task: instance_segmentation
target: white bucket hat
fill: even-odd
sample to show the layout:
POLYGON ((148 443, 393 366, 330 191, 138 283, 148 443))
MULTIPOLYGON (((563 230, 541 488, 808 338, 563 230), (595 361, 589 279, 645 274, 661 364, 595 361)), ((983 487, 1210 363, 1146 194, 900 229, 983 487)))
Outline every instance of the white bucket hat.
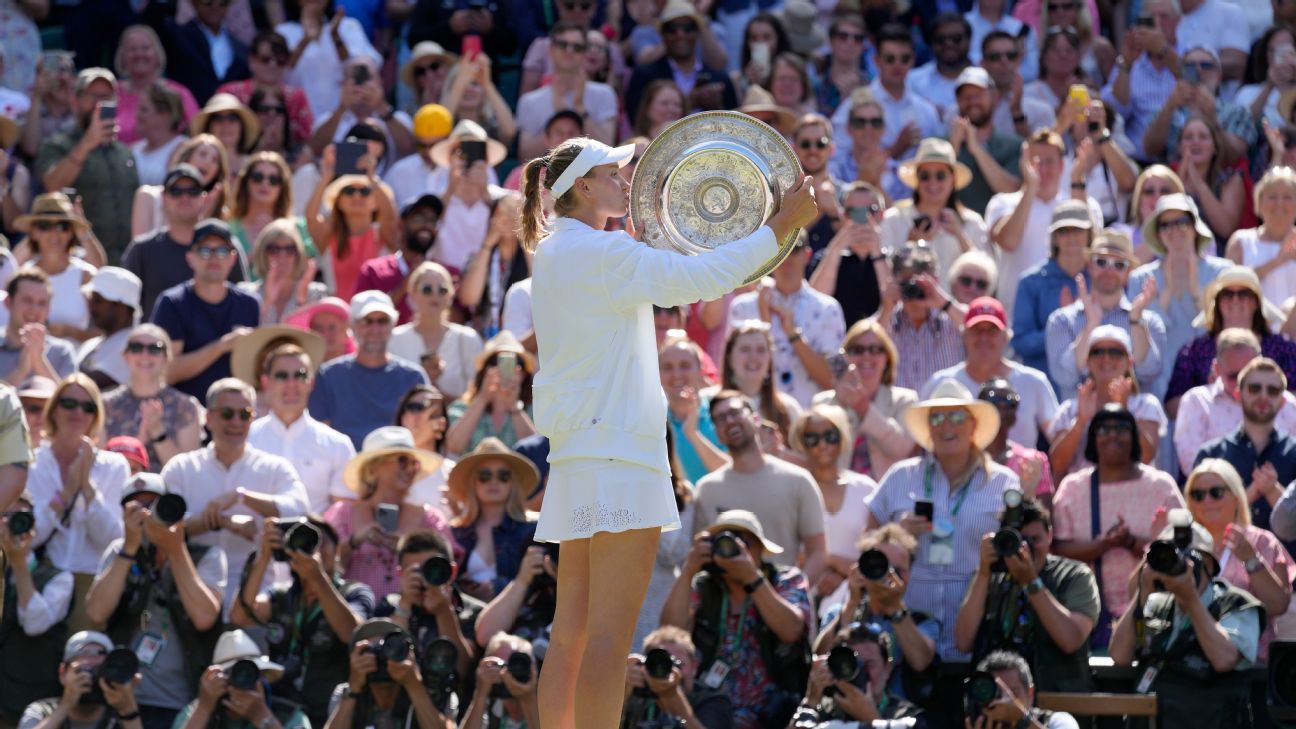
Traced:
POLYGON ((240 660, 249 660, 256 664, 266 679, 272 683, 282 676, 284 670, 283 666, 270 660, 261 650, 254 640, 244 631, 235 629, 224 633, 219 638, 213 653, 213 663, 227 669, 240 660))

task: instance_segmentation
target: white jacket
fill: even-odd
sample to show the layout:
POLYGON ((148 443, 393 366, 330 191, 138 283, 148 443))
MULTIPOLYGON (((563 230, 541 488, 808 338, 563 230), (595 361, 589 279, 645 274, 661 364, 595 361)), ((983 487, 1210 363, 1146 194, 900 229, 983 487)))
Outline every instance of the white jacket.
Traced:
POLYGON ((665 445, 666 403, 659 376, 652 305, 673 306, 718 298, 734 289, 777 252, 778 244, 772 230, 765 226, 743 239, 693 257, 654 249, 621 232, 598 231, 575 219, 563 217, 554 220, 551 234, 540 242, 533 260, 532 308, 541 364, 533 382, 534 419, 539 432, 551 439, 550 463, 582 457, 615 459, 669 472, 665 445))

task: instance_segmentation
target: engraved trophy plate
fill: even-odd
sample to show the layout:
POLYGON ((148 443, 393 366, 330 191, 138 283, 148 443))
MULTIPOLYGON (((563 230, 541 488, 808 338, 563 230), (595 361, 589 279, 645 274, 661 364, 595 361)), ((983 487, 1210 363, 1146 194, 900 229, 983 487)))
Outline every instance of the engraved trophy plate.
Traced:
MULTIPOLYGON (((654 248, 694 255, 740 239, 754 232, 776 211, 783 191, 797 184, 802 175, 798 158, 779 132, 755 118, 737 112, 717 111, 693 114, 670 125, 648 146, 637 166, 632 182, 630 216, 643 241, 654 248)), ((778 252, 749 276, 745 283, 756 281, 779 265, 790 251, 800 231, 795 229, 780 243, 778 252)))

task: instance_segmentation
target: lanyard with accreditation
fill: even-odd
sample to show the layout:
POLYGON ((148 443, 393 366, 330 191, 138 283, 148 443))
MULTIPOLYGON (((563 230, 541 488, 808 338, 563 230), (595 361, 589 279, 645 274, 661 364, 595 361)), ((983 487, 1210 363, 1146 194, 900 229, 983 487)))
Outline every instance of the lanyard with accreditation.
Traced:
MULTIPOLYGON (((936 518, 933 513, 932 528, 927 554, 927 562, 932 565, 947 566, 953 564, 955 555, 954 544, 955 519, 960 511, 971 489, 976 474, 974 472, 964 485, 955 492, 949 518, 936 518)), ((924 481, 924 498, 929 501, 933 501, 933 492, 932 481, 935 468, 934 462, 929 462, 925 470, 924 481)))

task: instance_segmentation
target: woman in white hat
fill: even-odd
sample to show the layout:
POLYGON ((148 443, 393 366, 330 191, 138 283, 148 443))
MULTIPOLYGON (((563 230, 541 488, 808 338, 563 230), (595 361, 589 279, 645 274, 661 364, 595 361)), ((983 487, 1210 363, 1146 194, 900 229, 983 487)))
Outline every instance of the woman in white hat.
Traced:
POLYGON ((72 202, 61 192, 41 194, 35 199, 30 213, 18 218, 14 225, 15 231, 28 232, 34 257, 27 265, 41 269, 48 275, 52 288, 47 329, 55 336, 82 341, 91 337, 89 306, 81 287, 90 282, 97 268, 72 252, 81 237, 90 238, 92 247, 99 245, 86 221, 74 208, 72 202))
POLYGON ((625 232, 603 232, 608 220, 627 214, 629 186, 619 171, 633 156, 634 146, 612 148, 589 138, 576 138, 529 162, 523 174, 525 199, 521 224, 523 244, 534 250, 532 300, 534 324, 541 346, 535 408, 538 430, 551 439, 551 470, 536 539, 562 543, 557 612, 539 693, 544 726, 613 727, 621 716, 625 670, 635 619, 644 598, 661 529, 680 527, 665 449, 666 410, 657 367, 652 305, 669 306, 718 298, 741 284, 753 271, 776 254, 777 243, 813 220, 818 212, 809 178, 784 194, 778 212, 753 235, 696 256, 681 256, 647 247, 625 232), (545 196, 552 199, 554 220, 544 218, 545 196), (600 595, 602 604, 591 605, 589 595, 600 595))

